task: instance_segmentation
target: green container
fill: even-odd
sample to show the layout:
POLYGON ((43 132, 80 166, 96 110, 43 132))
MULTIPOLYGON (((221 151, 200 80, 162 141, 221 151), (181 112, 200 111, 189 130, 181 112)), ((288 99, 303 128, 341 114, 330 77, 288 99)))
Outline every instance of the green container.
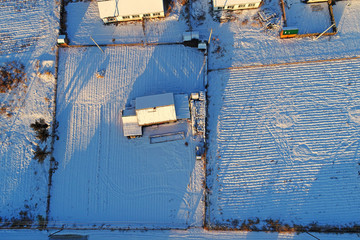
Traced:
POLYGON ((284 29, 283 27, 282 34, 285 35, 297 35, 299 30, 297 29, 299 28, 291 27, 285 27, 284 29))

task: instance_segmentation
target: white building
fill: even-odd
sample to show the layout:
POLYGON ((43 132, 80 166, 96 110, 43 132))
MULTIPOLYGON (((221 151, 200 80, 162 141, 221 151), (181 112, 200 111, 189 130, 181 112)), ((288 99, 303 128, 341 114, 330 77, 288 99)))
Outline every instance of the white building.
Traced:
POLYGON ((139 126, 138 121, 135 110, 134 108, 130 109, 125 109, 122 114, 123 129, 124 135, 125 136, 130 137, 141 136, 142 134, 142 128, 143 127, 139 126))
POLYGON ((258 8, 260 5, 262 1, 263 0, 213 0, 213 10, 217 11, 218 10, 234 10, 241 9, 258 8))
POLYGON ((122 21, 137 20, 144 18, 165 17, 164 10, 163 0, 97 0, 100 16, 101 19, 106 23, 122 21))
POLYGON ((140 97, 136 98, 135 108, 137 117, 138 123, 141 126, 164 123, 168 122, 172 122, 177 120, 173 93, 168 93, 164 94, 155 95, 140 97))

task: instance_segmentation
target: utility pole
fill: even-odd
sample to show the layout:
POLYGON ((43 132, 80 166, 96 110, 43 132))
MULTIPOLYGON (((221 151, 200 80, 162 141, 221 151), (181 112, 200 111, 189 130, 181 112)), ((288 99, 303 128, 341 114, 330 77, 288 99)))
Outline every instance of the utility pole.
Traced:
POLYGON ((92 36, 90 36, 91 39, 101 51, 103 54, 104 52, 94 39, 93 40, 92 36))
POLYGON ((335 23, 333 24, 323 32, 318 36, 313 40, 317 40, 319 38, 324 34, 332 27, 336 24, 335 23))

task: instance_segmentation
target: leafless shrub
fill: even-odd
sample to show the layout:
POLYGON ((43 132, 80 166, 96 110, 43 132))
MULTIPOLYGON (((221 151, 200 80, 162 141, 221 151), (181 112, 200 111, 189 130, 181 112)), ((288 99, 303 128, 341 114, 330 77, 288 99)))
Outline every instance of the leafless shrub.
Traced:
POLYGON ((0 106, 0 115, 3 115, 7 113, 7 107, 6 106, 2 106, 1 108, 0 106))
POLYGON ((35 131, 38 131, 42 129, 47 129, 49 126, 45 121, 43 118, 39 118, 41 119, 35 121, 35 123, 33 123, 29 126, 35 131))
POLYGON ((37 217, 38 223, 38 229, 41 230, 45 230, 47 225, 47 221, 46 220, 42 215, 38 215, 37 217))
POLYGON ((39 139, 41 143, 45 142, 50 135, 50 134, 48 130, 49 126, 42 117, 41 119, 35 121, 35 123, 33 123, 29 126, 35 131, 36 135, 36 138, 39 139))
POLYGON ((21 217, 17 218, 12 218, 10 222, 11 223, 10 228, 21 229, 30 228, 32 224, 31 216, 29 216, 27 211, 20 211, 19 216, 21 217))
POLYGON ((37 138, 39 139, 41 143, 45 142, 50 135, 48 129, 42 129, 38 131, 37 130, 36 137, 37 138))
POLYGON ((34 159, 38 161, 39 163, 43 163, 46 158, 50 153, 51 152, 47 151, 47 146, 44 147, 44 149, 42 149, 38 146, 36 146, 36 148, 34 152, 34 159))
POLYGON ((24 71, 24 65, 18 62, 14 61, 10 62, 8 62, 1 66, 0 69, 0 93, 5 93, 17 87, 20 83, 24 83, 26 80, 26 75, 24 71))
POLYGON ((247 25, 249 21, 249 19, 245 18, 247 19, 245 19, 240 23, 244 26, 247 25))
POLYGON ((169 2, 165 16, 166 17, 168 17, 173 10, 175 6, 175 2, 174 1, 170 1, 172 2, 169 2))

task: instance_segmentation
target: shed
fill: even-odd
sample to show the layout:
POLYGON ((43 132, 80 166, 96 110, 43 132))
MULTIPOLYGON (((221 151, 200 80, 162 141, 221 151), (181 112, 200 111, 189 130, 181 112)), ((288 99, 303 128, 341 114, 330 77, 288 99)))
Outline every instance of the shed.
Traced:
POLYGON ((176 115, 177 119, 189 119, 190 117, 189 103, 189 99, 188 94, 175 94, 174 96, 176 115))
POLYGON ((97 0, 99 10, 100 18, 106 23, 122 21, 137 20, 144 18, 148 18, 163 17, 165 16, 164 11, 164 7, 163 0, 130 0, 132 1, 126 0, 97 0))
POLYGON ((241 9, 258 8, 261 4, 262 0, 213 0, 213 9, 214 11, 221 10, 234 10, 241 9))
POLYGON ((143 127, 139 126, 138 121, 136 114, 136 112, 134 108, 130 109, 127 109, 123 110, 122 116, 123 128, 124 136, 131 137, 137 136, 141 136, 142 134, 142 128, 143 127))
POLYGON ((168 122, 172 122, 177 120, 175 108, 174 97, 172 93, 161 94, 141 97, 136 98, 135 105, 136 112, 138 123, 141 126, 164 123, 168 122))

